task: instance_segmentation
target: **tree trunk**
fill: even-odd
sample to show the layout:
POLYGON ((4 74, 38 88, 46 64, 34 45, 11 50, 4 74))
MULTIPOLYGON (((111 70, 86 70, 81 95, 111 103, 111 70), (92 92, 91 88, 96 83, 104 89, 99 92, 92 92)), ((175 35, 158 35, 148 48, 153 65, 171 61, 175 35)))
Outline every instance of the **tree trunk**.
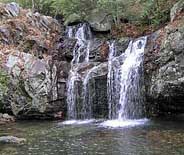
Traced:
POLYGON ((32 12, 34 12, 35 6, 34 0, 32 0, 32 12))

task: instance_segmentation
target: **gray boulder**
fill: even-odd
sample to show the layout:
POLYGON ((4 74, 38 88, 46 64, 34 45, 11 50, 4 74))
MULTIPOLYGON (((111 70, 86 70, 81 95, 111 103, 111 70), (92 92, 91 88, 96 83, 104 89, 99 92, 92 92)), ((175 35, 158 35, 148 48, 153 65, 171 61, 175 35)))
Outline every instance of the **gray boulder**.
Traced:
POLYGON ((13 2, 8 4, 7 4, 5 8, 7 13, 8 13, 9 16, 15 17, 19 15, 20 11, 19 5, 17 3, 13 2))
POLYGON ((24 144, 26 141, 26 139, 22 138, 20 138, 12 136, 4 136, 0 137, 0 143, 5 144, 24 144))
POLYGON ((57 93, 53 90, 56 90, 56 83, 55 81, 51 81, 51 78, 55 79, 56 73, 56 68, 53 67, 51 73, 48 63, 44 60, 40 60, 30 54, 25 53, 17 51, 11 51, 15 54, 10 54, 8 57, 6 64, 5 64, 9 72, 11 80, 11 86, 8 91, 9 96, 8 99, 10 105, 9 105, 13 113, 17 116, 20 112, 24 113, 28 113, 33 110, 38 112, 43 113, 45 112, 48 105, 49 100, 48 95, 49 97, 49 92, 52 91, 54 95, 51 99, 57 99, 57 93))
POLYGON ((65 26, 73 24, 78 23, 82 21, 82 17, 79 15, 75 13, 73 14, 72 14, 65 20, 64 24, 65 26))
POLYGON ((15 118, 14 117, 7 114, 4 114, 0 113, 0 124, 4 124, 8 123, 15 122, 15 118))
MULTIPOLYGON (((0 108, 3 112, 12 113, 18 118, 47 119, 58 117, 60 120, 65 104, 66 96, 64 93, 66 86, 66 79, 70 66, 67 60, 71 58, 70 50, 65 53, 57 47, 59 35, 62 35, 61 31, 62 31, 61 25, 56 20, 51 17, 42 15, 38 13, 33 13, 29 10, 19 8, 16 3, 0 4, 0 20, 2 19, 0 26, 0 44, 2 44, 2 48, 0 50, 0 63, 4 70, 8 71, 8 76, 4 81, 4 77, 0 74, 0 108), (24 16, 24 20, 22 20, 24 16)), ((69 43, 72 44, 73 45, 76 43, 69 43)))
POLYGON ((110 31, 112 26, 112 20, 113 22, 111 15, 110 15, 105 12, 101 10, 92 10, 90 14, 86 17, 86 21, 90 24, 91 28, 95 31, 102 32, 110 31))
POLYGON ((20 14, 20 8, 18 4, 14 2, 6 4, 0 3, 0 19, 6 19, 16 17, 20 14))

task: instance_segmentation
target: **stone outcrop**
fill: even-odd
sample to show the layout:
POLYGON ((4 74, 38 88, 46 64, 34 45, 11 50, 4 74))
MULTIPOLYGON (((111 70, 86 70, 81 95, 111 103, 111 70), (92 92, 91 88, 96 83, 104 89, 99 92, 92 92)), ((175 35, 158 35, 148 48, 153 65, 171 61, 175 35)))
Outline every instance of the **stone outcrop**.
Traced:
POLYGON ((6 19, 7 17, 11 17, 9 18, 13 17, 17 17, 18 16, 20 12, 20 8, 18 4, 13 2, 12 3, 6 4, 0 4, 0 9, 1 11, 0 12, 1 16, 0 14, 0 19, 6 19))
POLYGON ((113 23, 113 19, 111 15, 102 10, 94 9, 95 10, 91 10, 88 15, 84 16, 86 17, 81 17, 81 16, 75 13, 70 15, 66 20, 64 24, 65 26, 72 25, 76 25, 76 24, 85 22, 89 23, 89 24, 93 31, 100 32, 107 32, 111 30, 113 23))
POLYGON ((88 14, 90 15, 86 17, 86 20, 90 25, 93 30, 99 32, 106 32, 111 30, 112 25, 113 21, 112 16, 108 14, 102 10, 98 10, 94 9, 96 10, 92 10, 90 14, 88 14))
MULTIPOLYGON (((176 15, 178 16, 176 17, 171 16, 172 22, 164 28, 150 36, 150 39, 149 39, 145 57, 145 75, 146 81, 145 79, 147 105, 148 111, 154 115, 164 114, 168 115, 169 114, 176 114, 184 112, 184 107, 183 103, 184 99, 184 19, 183 12, 179 12, 181 13, 176 15), (176 19, 173 21, 174 17, 176 19)), ((175 10, 176 4, 173 9, 175 10)), ((184 1, 180 1, 181 4, 184 1)), ((178 6, 179 2, 177 5, 178 6)))
POLYGON ((66 81, 66 75, 70 66, 66 61, 62 62, 60 58, 54 59, 55 55, 58 55, 59 51, 58 47, 60 42, 59 37, 62 33, 62 27, 56 20, 50 17, 42 15, 38 13, 33 13, 29 10, 25 10, 21 8, 15 3, 9 3, 8 5, 0 4, 2 20, 0 24, 0 45, 1 65, 9 75, 10 79, 7 87, 8 87, 7 93, 2 101, 4 111, 11 112, 18 118, 58 118, 60 119, 64 117, 63 112, 64 114, 66 95, 63 93, 66 81), (59 91, 61 88, 63 91, 59 91))

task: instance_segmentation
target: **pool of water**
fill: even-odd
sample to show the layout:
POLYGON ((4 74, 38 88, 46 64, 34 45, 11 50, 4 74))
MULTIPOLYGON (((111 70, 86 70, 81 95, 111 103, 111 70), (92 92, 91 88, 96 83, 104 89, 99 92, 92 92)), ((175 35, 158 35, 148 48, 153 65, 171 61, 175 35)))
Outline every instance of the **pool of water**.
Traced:
MULTIPOLYGON (((138 121, 142 123, 135 123, 134 125, 130 125, 130 123, 124 123, 124 125, 118 126, 109 126, 109 122, 104 122, 101 120, 76 121, 75 120, 62 123, 64 122, 41 122, 35 121, 20 122, 13 124, 0 126, 0 136, 11 135, 27 139, 26 144, 22 145, 5 145, 0 144, 0 155, 84 155, 127 155, 184 155, 184 125, 183 120, 150 120, 138 121)), ((119 122, 115 122, 116 125, 119 122)))

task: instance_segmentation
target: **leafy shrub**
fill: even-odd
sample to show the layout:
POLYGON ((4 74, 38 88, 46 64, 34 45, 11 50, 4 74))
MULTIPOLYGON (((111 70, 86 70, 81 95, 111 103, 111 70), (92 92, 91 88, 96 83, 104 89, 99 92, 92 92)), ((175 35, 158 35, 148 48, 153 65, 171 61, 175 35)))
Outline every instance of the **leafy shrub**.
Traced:
POLYGON ((170 9, 172 5, 172 3, 168 0, 142 0, 144 7, 144 9, 142 15, 142 24, 158 26, 168 21, 169 21, 170 16, 169 12, 170 14, 170 9))
POLYGON ((134 23, 136 22, 142 25, 152 25, 156 27, 168 21, 169 21, 170 13, 169 15, 170 10, 173 5, 173 4, 177 2, 177 0, 0 0, 0 2, 7 2, 14 1, 18 3, 23 7, 27 8, 31 8, 44 14, 49 15, 55 16, 56 15, 62 15, 66 19, 72 14, 76 14, 80 16, 82 20, 83 19, 89 14, 91 10, 96 9, 100 10, 104 10, 111 15, 112 15, 115 25, 118 26, 121 21, 121 19, 129 19, 127 20, 134 23), (134 9, 136 10, 131 10, 134 9))
POLYGON ((8 89, 9 78, 7 74, 5 74, 7 73, 1 70, 0 71, 0 112, 2 110, 3 106, 2 100, 4 95, 5 95, 8 89))

